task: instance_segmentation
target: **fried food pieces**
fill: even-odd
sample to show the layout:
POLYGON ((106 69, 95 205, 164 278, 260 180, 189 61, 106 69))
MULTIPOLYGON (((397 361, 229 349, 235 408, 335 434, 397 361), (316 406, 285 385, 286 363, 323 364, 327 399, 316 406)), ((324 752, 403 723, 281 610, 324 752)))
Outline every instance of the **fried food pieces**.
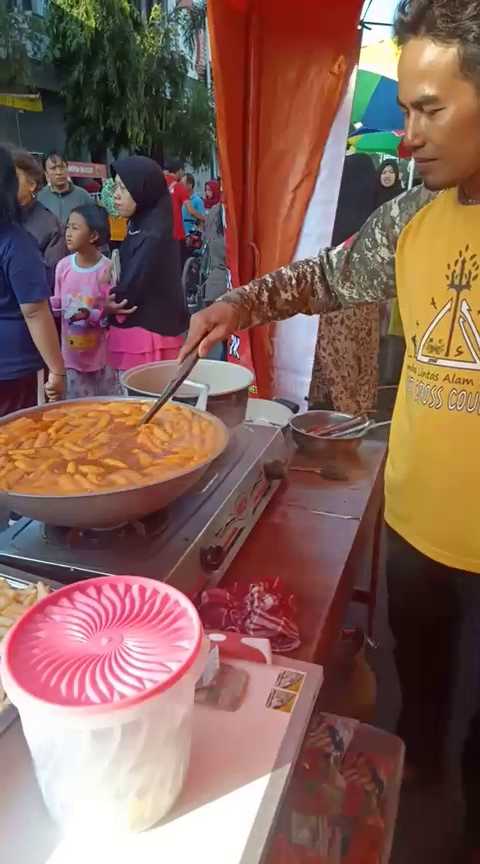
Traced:
POLYGON ((212 420, 184 406, 169 404, 147 425, 138 427, 139 422, 149 408, 149 403, 133 400, 106 402, 80 402, 22 417, 0 426, 0 491, 53 496, 98 493, 151 484, 165 479, 179 471, 195 468, 210 458, 219 445, 219 429, 212 420))

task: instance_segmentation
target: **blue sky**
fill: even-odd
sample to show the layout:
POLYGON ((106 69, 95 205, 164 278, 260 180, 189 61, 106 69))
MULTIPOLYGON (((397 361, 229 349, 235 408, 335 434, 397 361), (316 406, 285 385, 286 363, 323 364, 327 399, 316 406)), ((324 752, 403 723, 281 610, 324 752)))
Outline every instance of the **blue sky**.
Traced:
MULTIPOLYGON (((373 21, 386 22, 390 23, 393 21, 394 13, 397 4, 397 0, 373 0, 368 11, 367 19, 373 21)), ((376 27, 370 32, 365 32, 364 43, 375 42, 389 37, 390 33, 389 29, 385 27, 376 27)), ((364 10, 369 6, 369 0, 364 0, 364 10)))

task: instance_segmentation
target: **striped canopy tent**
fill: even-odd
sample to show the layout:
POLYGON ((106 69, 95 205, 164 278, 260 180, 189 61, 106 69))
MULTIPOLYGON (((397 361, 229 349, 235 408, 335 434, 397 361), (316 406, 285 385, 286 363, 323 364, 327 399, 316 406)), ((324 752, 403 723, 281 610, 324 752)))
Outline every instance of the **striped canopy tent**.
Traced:
MULTIPOLYGON (((227 208, 229 262, 234 286, 293 261, 321 169, 326 145, 358 56, 358 29, 362 0, 342 0, 342 14, 338 15, 338 6, 326 0, 209 0, 208 18, 217 111, 217 126, 221 170, 227 208)), ((280 337, 274 328, 257 328, 249 335, 239 334, 241 349, 232 358, 254 367, 259 394, 267 397, 281 391, 277 360, 280 337)), ((336 153, 340 174, 343 157, 341 140, 336 153)), ((337 193, 336 187, 328 197, 332 199, 337 193)))

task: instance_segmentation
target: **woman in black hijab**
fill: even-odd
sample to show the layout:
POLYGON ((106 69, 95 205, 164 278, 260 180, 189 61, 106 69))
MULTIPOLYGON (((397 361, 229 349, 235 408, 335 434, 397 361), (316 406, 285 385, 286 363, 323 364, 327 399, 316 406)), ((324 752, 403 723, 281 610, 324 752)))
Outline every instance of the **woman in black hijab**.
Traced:
POLYGON ((376 208, 376 172, 372 159, 366 154, 359 153, 346 156, 338 201, 337 211, 333 234, 332 245, 335 247, 343 243, 358 232, 376 208))
POLYGON ((153 160, 139 155, 115 161, 113 168, 116 175, 115 204, 120 215, 129 219, 128 234, 119 249, 120 268, 115 289, 115 302, 111 307, 116 314, 109 335, 109 363, 115 370, 126 370, 138 365, 159 360, 175 359, 183 342, 183 336, 188 326, 188 314, 180 276, 180 253, 178 241, 173 238, 171 199, 162 171, 153 160))
POLYGON ((376 207, 379 207, 402 194, 404 190, 400 178, 399 163, 393 159, 387 159, 380 164, 377 175, 377 196, 376 207))

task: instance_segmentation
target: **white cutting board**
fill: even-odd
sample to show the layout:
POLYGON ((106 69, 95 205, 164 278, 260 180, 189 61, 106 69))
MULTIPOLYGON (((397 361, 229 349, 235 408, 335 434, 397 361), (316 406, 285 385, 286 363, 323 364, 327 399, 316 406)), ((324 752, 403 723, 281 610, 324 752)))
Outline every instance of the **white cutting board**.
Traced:
MULTIPOLYGON (((0 791, 0 864, 91 864, 193 864, 197 862, 212 864, 256 864, 260 862, 301 744, 322 679, 322 668, 277 657, 274 666, 232 662, 250 673, 250 679, 245 701, 237 712, 230 713, 196 705, 191 768, 183 795, 169 818, 155 828, 141 834, 100 844, 97 838, 90 837, 85 825, 85 842, 55 842, 51 824, 43 809, 31 769, 21 788, 16 784, 17 801, 14 808, 5 802, 0 791), (288 669, 301 671, 305 677, 300 691, 296 696, 287 689, 275 687, 279 674, 288 669), (287 703, 290 713, 267 706, 273 690, 277 690, 273 700, 287 703), (23 837, 17 832, 23 824, 23 837)), ((18 723, 0 738, 0 765, 5 747, 26 748, 18 723)))

